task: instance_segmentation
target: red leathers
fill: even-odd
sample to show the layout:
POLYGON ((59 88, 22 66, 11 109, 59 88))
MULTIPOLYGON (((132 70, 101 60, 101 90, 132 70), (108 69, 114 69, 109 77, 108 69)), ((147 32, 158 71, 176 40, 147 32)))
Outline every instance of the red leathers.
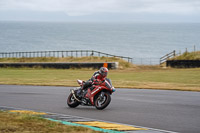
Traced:
POLYGON ((92 86, 93 83, 95 85, 100 84, 104 82, 106 77, 107 77, 108 69, 104 67, 101 67, 99 71, 96 71, 93 75, 91 79, 86 82, 85 83, 82 88, 83 89, 87 89, 87 88, 92 86))

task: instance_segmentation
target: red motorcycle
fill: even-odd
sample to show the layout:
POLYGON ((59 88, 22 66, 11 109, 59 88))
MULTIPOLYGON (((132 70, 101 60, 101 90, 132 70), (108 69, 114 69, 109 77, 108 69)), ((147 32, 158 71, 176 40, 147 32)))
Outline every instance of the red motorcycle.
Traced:
POLYGON ((80 91, 80 89, 83 85, 85 82, 81 80, 77 80, 77 81, 80 86, 80 87, 70 90, 71 92, 69 96, 68 95, 67 103, 69 107, 74 108, 78 106, 78 105, 89 106, 95 106, 97 109, 101 110, 107 107, 109 104, 111 100, 111 96, 110 96, 115 90, 115 88, 113 87, 110 79, 106 78, 105 81, 95 85, 93 85, 87 89, 85 90, 81 90, 81 94, 80 96, 77 96, 77 91, 80 91))

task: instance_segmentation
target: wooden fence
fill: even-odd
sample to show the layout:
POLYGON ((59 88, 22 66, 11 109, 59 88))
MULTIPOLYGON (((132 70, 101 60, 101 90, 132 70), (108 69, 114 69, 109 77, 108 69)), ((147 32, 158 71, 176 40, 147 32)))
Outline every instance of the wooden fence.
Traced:
POLYGON ((176 56, 176 51, 175 50, 171 52, 172 53, 167 54, 164 56, 160 58, 160 65, 165 62, 169 59, 176 56))
POLYGON ((73 50, 71 51, 40 51, 24 52, 1 52, 0 54, 0 58, 26 58, 43 57, 55 57, 59 58, 70 57, 82 57, 87 56, 85 57, 91 56, 104 57, 102 56, 107 57, 115 57, 120 58, 132 63, 132 58, 129 57, 119 56, 114 55, 101 52, 92 50, 73 50))

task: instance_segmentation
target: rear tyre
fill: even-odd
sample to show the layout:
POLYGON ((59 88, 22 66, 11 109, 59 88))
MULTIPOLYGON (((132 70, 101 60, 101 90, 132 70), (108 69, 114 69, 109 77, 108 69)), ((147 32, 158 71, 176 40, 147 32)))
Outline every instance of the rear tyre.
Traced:
POLYGON ((70 93, 69 97, 68 95, 67 103, 69 107, 73 108, 77 107, 80 103, 75 99, 72 93, 70 93))
POLYGON ((98 95, 95 101, 95 107, 100 110, 102 110, 108 106, 111 100, 110 94, 107 92, 106 91, 102 97, 101 94, 101 93, 98 95))

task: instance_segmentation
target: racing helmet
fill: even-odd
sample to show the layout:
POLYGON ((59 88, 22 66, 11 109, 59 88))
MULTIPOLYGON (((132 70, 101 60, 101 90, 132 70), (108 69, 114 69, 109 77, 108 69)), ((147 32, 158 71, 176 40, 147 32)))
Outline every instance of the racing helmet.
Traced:
POLYGON ((108 70, 106 67, 101 67, 99 71, 100 75, 104 78, 107 76, 108 70))

